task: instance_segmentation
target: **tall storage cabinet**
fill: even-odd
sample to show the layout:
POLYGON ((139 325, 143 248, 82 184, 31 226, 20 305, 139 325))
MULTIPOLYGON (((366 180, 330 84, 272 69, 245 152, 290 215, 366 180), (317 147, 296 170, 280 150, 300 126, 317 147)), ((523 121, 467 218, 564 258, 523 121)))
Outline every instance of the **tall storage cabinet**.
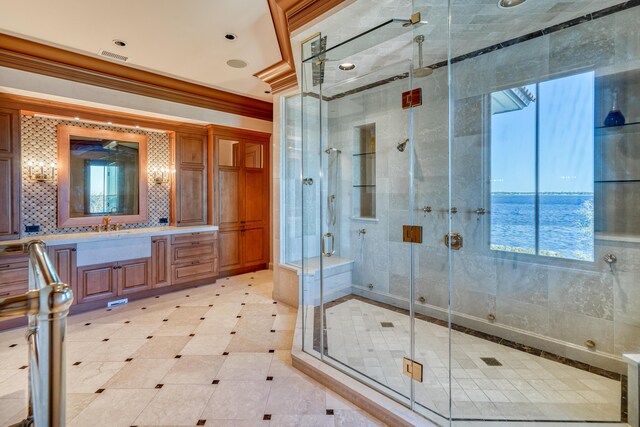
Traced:
POLYGON ((269 261, 269 144, 270 136, 262 133, 213 128, 212 142, 215 150, 216 192, 216 208, 219 231, 218 235, 219 245, 219 267, 221 276, 237 274, 266 267, 269 261))
POLYGON ((20 152, 20 114, 19 110, 0 108, 0 240, 17 239, 19 234, 20 220, 21 167, 20 152))
POLYGON ((172 149, 172 160, 175 171, 172 191, 173 195, 172 218, 176 226, 202 225, 207 223, 207 140, 206 135, 183 133, 177 133, 172 149))

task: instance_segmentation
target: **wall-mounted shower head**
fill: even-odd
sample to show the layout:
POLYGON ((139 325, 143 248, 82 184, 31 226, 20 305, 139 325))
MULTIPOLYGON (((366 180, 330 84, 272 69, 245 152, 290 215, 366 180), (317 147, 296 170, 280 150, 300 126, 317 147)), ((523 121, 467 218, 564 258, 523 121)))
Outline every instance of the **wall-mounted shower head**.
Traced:
POLYGON ((429 67, 423 66, 423 43, 425 39, 424 35, 419 35, 414 38, 414 40, 418 45, 418 51, 419 59, 418 63, 419 67, 413 70, 413 77, 417 78, 426 77, 433 73, 433 69, 429 67))
POLYGON ((398 144, 396 148, 397 148, 398 151, 403 152, 404 152, 405 149, 409 141, 409 139, 406 139, 406 140, 398 144))
POLYGON ((341 154, 341 150, 338 149, 334 147, 330 147, 325 150, 325 153, 329 155, 333 152, 336 152, 337 154, 341 154))

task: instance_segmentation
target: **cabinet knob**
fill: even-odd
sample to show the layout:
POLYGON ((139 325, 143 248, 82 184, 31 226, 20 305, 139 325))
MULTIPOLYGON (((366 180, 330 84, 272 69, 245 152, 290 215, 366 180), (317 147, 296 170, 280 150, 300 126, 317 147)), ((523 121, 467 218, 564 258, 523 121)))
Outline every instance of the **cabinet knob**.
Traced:
POLYGON ((76 252, 78 250, 76 248, 72 248, 71 250, 72 252, 76 252))

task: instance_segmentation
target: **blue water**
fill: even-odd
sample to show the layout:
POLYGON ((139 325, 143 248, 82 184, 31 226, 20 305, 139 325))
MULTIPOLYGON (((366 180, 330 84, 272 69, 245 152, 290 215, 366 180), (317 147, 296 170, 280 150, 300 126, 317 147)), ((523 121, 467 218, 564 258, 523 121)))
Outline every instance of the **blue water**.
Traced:
MULTIPOLYGON (((540 202, 539 229, 539 254, 568 258, 592 260, 593 256, 593 194, 543 194, 538 197, 540 202)), ((495 246, 505 246, 520 251, 535 253, 536 220, 535 215, 535 196, 531 194, 516 194, 496 193, 492 195, 491 216, 491 244, 493 249, 504 249, 495 246)))

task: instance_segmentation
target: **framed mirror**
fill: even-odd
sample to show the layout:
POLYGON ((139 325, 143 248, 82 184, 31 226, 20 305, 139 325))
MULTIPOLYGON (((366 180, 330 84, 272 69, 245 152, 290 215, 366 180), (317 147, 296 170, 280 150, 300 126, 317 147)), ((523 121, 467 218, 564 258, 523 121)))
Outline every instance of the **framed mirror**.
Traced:
POLYGON ((148 221, 147 199, 147 139, 146 135, 96 129, 90 129, 67 125, 57 125, 58 147, 58 227, 90 226, 102 223, 102 216, 111 215, 114 223, 142 223, 148 221))

